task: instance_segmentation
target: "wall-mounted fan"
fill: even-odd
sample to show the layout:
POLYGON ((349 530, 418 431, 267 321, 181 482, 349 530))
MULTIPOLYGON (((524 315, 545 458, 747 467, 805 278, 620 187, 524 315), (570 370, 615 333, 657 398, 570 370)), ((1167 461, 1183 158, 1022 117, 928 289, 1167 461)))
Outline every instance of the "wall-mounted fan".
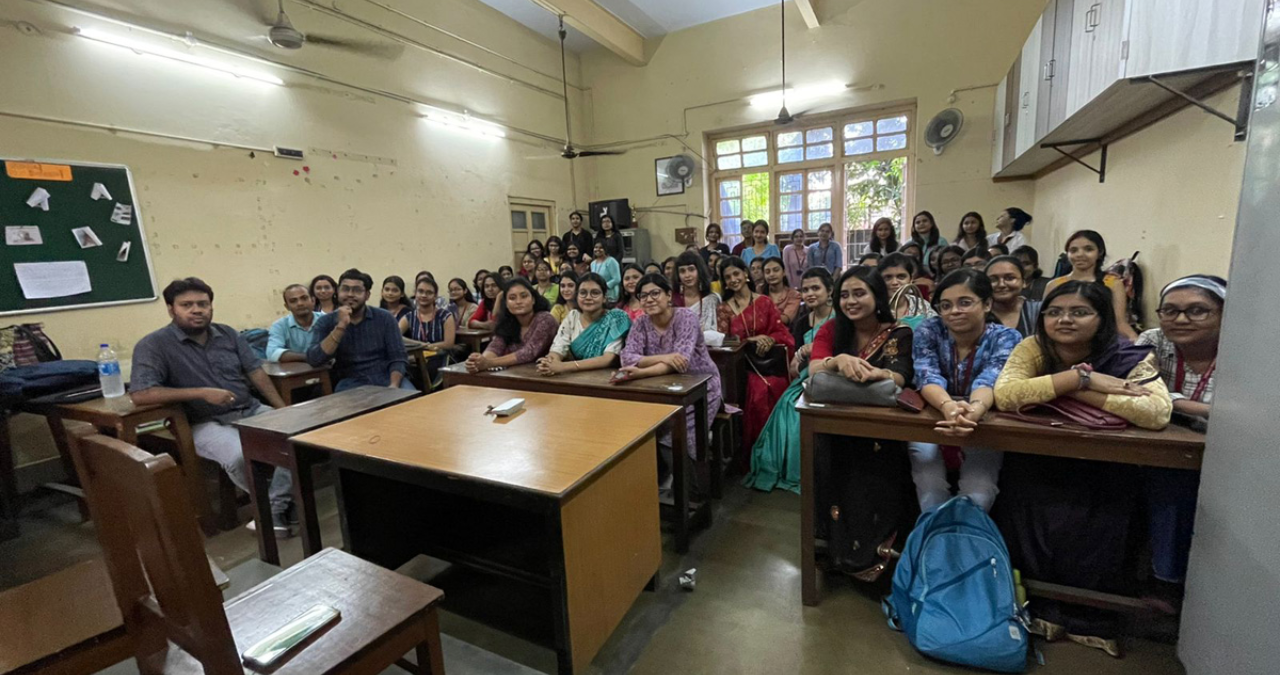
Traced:
POLYGON ((668 180, 684 182, 685 187, 691 187, 693 183, 696 170, 696 164, 694 158, 685 154, 672 157, 668 160, 663 168, 665 176, 668 180))
POLYGON ((964 117, 961 111, 956 108, 949 108, 942 111, 932 118, 925 128, 924 136, 926 144, 933 149, 936 155, 942 154, 944 148, 957 137, 963 125, 964 117))

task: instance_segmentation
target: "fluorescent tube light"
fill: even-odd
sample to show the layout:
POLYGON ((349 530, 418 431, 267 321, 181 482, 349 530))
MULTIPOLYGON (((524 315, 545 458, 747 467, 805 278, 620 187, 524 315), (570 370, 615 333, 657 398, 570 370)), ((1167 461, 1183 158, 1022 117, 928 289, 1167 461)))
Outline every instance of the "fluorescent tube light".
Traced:
POLYGON ((474 118, 466 114, 459 114, 436 109, 430 109, 422 118, 428 122, 455 131, 484 137, 503 138, 507 135, 503 127, 494 123, 474 118))
MULTIPOLYGON (((786 89, 786 104, 791 105, 798 102, 836 95, 845 91, 849 87, 843 82, 834 81, 801 87, 794 87, 786 89)), ((783 103, 783 90, 779 89, 750 96, 748 99, 751 106, 761 108, 779 108, 783 103)))
POLYGON ((284 81, 277 77, 268 73, 190 54, 160 46, 136 41, 131 38, 91 28, 77 28, 77 35, 88 39, 128 49, 136 53, 165 58, 239 77, 280 86, 284 86, 284 81))

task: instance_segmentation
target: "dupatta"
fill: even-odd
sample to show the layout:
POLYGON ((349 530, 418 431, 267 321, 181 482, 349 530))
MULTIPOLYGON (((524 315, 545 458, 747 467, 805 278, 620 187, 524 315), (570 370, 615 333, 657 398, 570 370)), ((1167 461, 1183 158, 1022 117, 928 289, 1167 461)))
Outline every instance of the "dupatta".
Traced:
POLYGON ((607 311, 595 322, 581 333, 570 345, 570 349, 575 359, 581 360, 602 356, 607 346, 623 337, 628 333, 631 326, 631 320, 624 311, 617 309, 612 309, 607 311))

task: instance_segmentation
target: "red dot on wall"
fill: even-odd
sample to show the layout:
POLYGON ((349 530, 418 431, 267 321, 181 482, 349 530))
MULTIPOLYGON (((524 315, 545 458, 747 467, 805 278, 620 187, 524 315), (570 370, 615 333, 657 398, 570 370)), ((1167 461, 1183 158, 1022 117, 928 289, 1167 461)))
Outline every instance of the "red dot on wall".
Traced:
POLYGON ((310 169, 309 166, 304 166, 303 169, 303 171, 309 173, 310 169))
POLYGON ((293 173, 293 175, 297 176, 301 174, 300 173, 298 170, 294 170, 293 173))

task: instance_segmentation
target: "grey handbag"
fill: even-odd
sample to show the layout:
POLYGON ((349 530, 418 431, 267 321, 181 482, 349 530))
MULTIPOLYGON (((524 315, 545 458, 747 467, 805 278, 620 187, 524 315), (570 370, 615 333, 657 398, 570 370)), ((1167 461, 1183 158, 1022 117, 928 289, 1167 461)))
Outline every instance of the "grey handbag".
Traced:
POLYGON ((881 380, 869 383, 863 383, 852 381, 837 373, 821 372, 811 377, 806 396, 808 402, 843 405, 862 405, 888 407, 896 407, 898 398, 902 390, 893 380, 881 380))

